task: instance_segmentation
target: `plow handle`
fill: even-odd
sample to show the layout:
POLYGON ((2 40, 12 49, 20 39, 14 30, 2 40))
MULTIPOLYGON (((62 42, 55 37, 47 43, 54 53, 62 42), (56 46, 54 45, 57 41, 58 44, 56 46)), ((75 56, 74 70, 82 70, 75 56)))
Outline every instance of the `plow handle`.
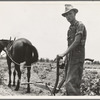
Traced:
POLYGON ((56 76, 56 80, 55 85, 52 91, 52 95, 53 93, 55 95, 57 84, 58 86, 59 76, 59 62, 61 58, 61 56, 60 58, 57 54, 57 65, 56 76))

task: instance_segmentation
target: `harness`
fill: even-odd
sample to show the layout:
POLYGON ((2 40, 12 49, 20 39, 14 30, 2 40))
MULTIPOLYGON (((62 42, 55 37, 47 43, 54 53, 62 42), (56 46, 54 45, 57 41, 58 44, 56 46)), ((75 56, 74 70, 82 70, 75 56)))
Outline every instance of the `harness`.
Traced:
POLYGON ((5 51, 7 55, 13 63, 19 66, 21 65, 12 59, 14 58, 12 58, 10 53, 9 50, 10 48, 13 44, 13 42, 12 42, 8 44, 7 47, 4 48, 4 52, 5 51))

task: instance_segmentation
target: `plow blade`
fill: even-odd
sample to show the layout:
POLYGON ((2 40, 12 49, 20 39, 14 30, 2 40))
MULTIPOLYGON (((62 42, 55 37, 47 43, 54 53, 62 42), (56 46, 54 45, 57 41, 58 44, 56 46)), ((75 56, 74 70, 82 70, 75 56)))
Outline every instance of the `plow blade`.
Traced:
POLYGON ((54 87, 47 84, 48 83, 38 82, 24 82, 26 83, 21 83, 21 85, 33 84, 38 87, 41 88, 45 89, 46 90, 50 90, 48 91, 52 94, 50 95, 54 95, 52 93, 52 90, 54 87))

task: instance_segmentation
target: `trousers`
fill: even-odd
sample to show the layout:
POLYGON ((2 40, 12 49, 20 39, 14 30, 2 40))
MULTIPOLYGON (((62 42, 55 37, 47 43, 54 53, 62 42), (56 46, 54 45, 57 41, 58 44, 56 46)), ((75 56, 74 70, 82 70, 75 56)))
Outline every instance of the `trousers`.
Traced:
POLYGON ((66 95, 74 95, 72 96, 77 95, 81 95, 80 90, 80 86, 83 72, 83 64, 85 63, 81 62, 76 62, 78 63, 70 63, 68 64, 67 75, 65 82, 66 95))

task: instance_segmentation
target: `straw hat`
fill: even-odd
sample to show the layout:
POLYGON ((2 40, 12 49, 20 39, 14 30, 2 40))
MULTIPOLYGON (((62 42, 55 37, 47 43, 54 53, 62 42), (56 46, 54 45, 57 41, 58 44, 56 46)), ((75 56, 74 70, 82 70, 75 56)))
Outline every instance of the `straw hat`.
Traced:
POLYGON ((74 10, 76 14, 78 11, 78 9, 74 8, 73 7, 71 4, 65 4, 65 11, 62 15, 64 18, 67 12, 68 14, 69 11, 74 10))

